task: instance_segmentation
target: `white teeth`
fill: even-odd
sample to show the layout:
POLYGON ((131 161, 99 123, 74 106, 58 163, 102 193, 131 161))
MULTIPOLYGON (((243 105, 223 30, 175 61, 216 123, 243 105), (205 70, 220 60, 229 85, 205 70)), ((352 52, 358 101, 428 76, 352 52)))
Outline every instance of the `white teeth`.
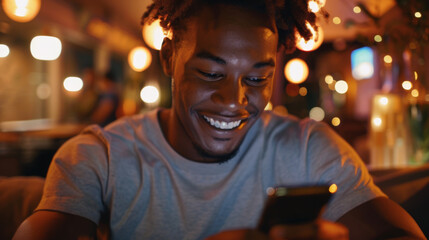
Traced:
POLYGON ((235 128, 239 126, 241 122, 241 120, 240 120, 229 122, 215 120, 212 118, 205 116, 203 116, 204 118, 210 125, 220 129, 224 129, 229 130, 235 128))

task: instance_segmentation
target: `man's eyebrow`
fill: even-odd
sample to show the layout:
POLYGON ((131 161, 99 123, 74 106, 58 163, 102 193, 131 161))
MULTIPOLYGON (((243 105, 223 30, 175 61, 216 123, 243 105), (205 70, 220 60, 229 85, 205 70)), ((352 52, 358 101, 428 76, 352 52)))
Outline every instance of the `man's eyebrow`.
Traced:
POLYGON ((204 51, 199 53, 198 54, 197 52, 196 57, 213 61, 219 64, 226 65, 226 61, 223 59, 208 52, 204 51))
MULTIPOLYGON (((226 61, 225 60, 206 51, 204 51, 196 54, 196 57, 213 61, 219 64, 226 65, 226 61)), ((273 58, 268 60, 256 63, 253 66, 253 68, 262 68, 268 66, 274 67, 275 65, 273 58)))
POLYGON ((275 64, 273 59, 268 59, 270 60, 259 62, 253 65, 253 68, 262 68, 267 66, 274 67, 275 65, 275 64))

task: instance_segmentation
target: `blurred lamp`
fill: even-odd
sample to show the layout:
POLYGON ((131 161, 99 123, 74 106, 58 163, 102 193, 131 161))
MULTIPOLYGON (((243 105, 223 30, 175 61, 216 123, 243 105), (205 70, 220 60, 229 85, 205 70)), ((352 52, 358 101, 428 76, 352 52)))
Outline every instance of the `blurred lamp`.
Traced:
POLYGON ((8 56, 10 52, 10 50, 8 46, 4 44, 0 44, 0 58, 4 58, 8 56))
POLYGON ((141 90, 140 95, 141 98, 143 102, 148 103, 154 103, 158 101, 159 97, 159 91, 157 87, 148 85, 150 86, 146 86, 141 90))
POLYGON ((284 73, 289 82, 296 84, 302 83, 303 82, 307 79, 309 72, 308 66, 307 66, 306 62, 301 59, 297 58, 294 58, 289 61, 286 65, 284 69, 284 73))
POLYGON ((31 40, 30 47, 31 53, 32 55, 35 59, 49 61, 57 59, 60 55, 62 50, 62 46, 61 42, 58 38, 50 36, 36 36, 31 40))
POLYGON ((152 59, 151 53, 150 52, 147 48, 140 46, 141 47, 136 47, 132 50, 131 51, 128 56, 128 62, 130 66, 133 70, 137 72, 141 72, 145 70, 150 66, 152 59))
POLYGON ((38 13, 40 9, 41 4, 41 0, 3 0, 2 3, 3 8, 7 16, 13 20, 17 22, 28 22, 35 18, 38 13))
POLYGON ((143 38, 146 44, 150 47, 157 50, 160 50, 162 45, 163 40, 166 36, 164 33, 163 29, 160 25, 160 20, 156 20, 149 24, 145 24, 143 27, 142 32, 143 38))
POLYGON ((317 28, 317 32, 309 23, 305 23, 310 30, 312 34, 312 36, 308 41, 298 34, 297 35, 297 43, 296 47, 299 49, 303 51, 311 51, 315 50, 320 47, 323 42, 324 36, 323 30, 319 25, 317 28))
POLYGON ((81 78, 77 77, 70 76, 72 77, 68 77, 64 80, 63 85, 66 90, 70 92, 77 92, 81 90, 83 86, 83 81, 81 78))
POLYGON ((351 56, 352 76, 357 80, 367 79, 372 77, 374 73, 374 67, 373 50, 369 47, 363 47, 352 51, 351 56))

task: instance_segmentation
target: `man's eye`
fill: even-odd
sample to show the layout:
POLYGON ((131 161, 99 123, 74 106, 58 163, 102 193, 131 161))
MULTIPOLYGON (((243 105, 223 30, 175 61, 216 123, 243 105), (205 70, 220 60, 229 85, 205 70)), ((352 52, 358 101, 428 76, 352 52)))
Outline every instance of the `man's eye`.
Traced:
POLYGON ((247 77, 247 79, 248 81, 257 83, 267 80, 267 77, 247 77))
POLYGON ((224 77, 224 75, 223 74, 215 73, 206 72, 199 70, 198 69, 199 74, 203 76, 205 79, 212 80, 218 80, 224 77))

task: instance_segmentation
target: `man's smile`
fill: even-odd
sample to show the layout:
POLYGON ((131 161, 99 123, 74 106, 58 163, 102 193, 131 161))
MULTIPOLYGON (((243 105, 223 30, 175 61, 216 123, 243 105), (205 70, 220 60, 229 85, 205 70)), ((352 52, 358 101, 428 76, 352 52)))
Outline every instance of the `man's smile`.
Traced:
POLYGON ((219 120, 203 115, 203 118, 212 126, 218 129, 227 130, 231 130, 238 127, 241 124, 242 120, 230 121, 225 121, 219 120))

